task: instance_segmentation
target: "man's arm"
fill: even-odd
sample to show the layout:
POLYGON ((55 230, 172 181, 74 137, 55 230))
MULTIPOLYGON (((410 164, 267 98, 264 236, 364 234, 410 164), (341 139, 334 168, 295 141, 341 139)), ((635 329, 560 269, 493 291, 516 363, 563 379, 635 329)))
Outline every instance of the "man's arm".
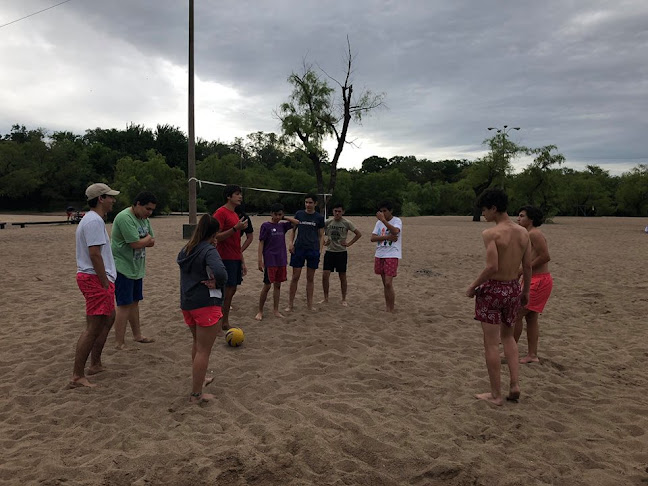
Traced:
MULTIPOLYGON (((230 237, 237 231, 247 228, 247 221, 242 217, 234 226, 224 231, 216 233, 216 240, 219 242, 224 240, 230 237)), ((222 225, 221 221, 218 223, 222 225)))
POLYGON ((320 253, 322 253, 324 245, 324 228, 319 228, 318 231, 319 243, 319 247, 320 253))
POLYGON ((249 247, 253 240, 253 233, 246 233, 246 239, 243 243, 241 247, 241 252, 243 252, 249 247))
POLYGON ((129 246, 133 249, 139 249, 147 247, 152 247, 155 243, 155 239, 150 235, 148 235, 144 237, 135 242, 129 243, 129 246))
POLYGON ((400 228, 397 227, 389 223, 384 216, 384 214, 380 211, 379 210, 376 214, 377 219, 381 221, 387 228, 392 234, 396 235, 400 232, 400 228))
POLYGON ((109 281, 106 273, 105 268, 104 262, 101 253, 101 245, 88 246, 90 259, 93 265, 93 267, 99 279, 101 284, 105 289, 109 289, 109 281))
POLYGON ((294 242, 298 226, 298 222, 297 224, 293 223, 293 225, 291 229, 291 233, 289 247, 289 252, 294 255, 295 250, 294 246, 294 242))
POLYGON ((498 252, 495 240, 495 236, 485 231, 482 235, 486 249, 486 266, 477 278, 469 287, 466 292, 466 296, 471 297, 475 296, 475 289, 495 275, 499 269, 498 252))
POLYGON ((349 247, 362 237, 362 234, 357 228, 351 231, 354 233, 354 237, 351 241, 342 243, 342 246, 347 247, 349 247))
POLYGON ((374 242, 386 241, 390 241, 394 242, 398 240, 398 235, 396 234, 391 234, 391 233, 384 235, 378 235, 374 233, 372 233, 371 237, 371 241, 374 242))
POLYGON ((262 272, 263 272, 265 267, 264 266, 263 256, 264 242, 263 240, 259 240, 258 247, 258 269, 262 272))
POLYGON ((530 286, 532 276, 531 255, 531 243, 529 238, 523 256, 522 260, 523 282, 523 287, 522 291, 521 302, 522 306, 526 306, 528 302, 529 298, 530 286))
POLYGON ((529 236, 531 245, 536 255, 531 264, 533 270, 549 262, 550 260, 550 256, 548 250, 548 246, 546 240, 542 234, 539 231, 535 230, 531 232, 530 231, 529 236))

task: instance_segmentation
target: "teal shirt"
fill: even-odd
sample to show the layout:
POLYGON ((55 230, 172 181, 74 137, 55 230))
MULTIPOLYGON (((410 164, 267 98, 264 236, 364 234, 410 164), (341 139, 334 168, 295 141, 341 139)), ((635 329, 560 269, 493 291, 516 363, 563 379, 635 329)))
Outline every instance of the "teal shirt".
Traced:
POLYGON ((139 239, 149 235, 154 236, 149 219, 139 219, 134 215, 130 206, 120 212, 115 218, 113 224, 111 238, 111 247, 116 266, 118 272, 130 279, 134 280, 143 278, 145 275, 145 266, 146 248, 134 249, 129 244, 139 241, 139 239))

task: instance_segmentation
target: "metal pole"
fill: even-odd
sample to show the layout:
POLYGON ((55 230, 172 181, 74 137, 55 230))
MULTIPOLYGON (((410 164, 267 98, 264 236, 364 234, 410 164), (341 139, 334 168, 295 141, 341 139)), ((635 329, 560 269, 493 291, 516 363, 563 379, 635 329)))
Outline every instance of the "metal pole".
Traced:
POLYGON ((189 178, 192 179, 189 183, 189 224, 196 224, 197 220, 196 185, 195 135, 194 96, 194 0, 189 0, 189 58, 188 99, 188 168, 189 178))

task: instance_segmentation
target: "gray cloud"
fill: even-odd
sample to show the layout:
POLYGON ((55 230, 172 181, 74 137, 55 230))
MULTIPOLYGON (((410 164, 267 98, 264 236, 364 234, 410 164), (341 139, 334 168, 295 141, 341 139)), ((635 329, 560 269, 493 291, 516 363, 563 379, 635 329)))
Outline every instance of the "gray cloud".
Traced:
MULTIPOLYGON (((379 111, 350 133, 363 150, 345 150, 343 166, 359 165, 358 155, 374 148, 384 156, 395 155, 476 157, 483 153, 488 126, 515 125, 524 128, 512 138, 530 147, 555 143, 571 165, 599 164, 616 172, 648 159, 645 139, 648 84, 646 56, 648 45, 648 5, 640 0, 610 3, 596 0, 531 2, 415 1, 232 1, 198 0, 195 13, 196 73, 205 91, 197 103, 204 123, 196 129, 203 138, 222 139, 259 130, 278 131, 279 127, 271 112, 291 93, 286 78, 306 60, 341 78, 343 74, 347 34, 353 46, 355 90, 364 87, 387 94, 388 110, 379 111)), ((174 0, 117 0, 110 2, 73 0, 62 6, 0 30, 0 52, 3 58, 0 130, 17 122, 50 128, 81 130, 98 126, 121 126, 130 121, 149 124, 170 123, 185 127, 187 32, 187 3, 174 0)), ((26 0, 18 6, 0 5, 0 20, 10 20, 52 4, 44 0, 26 0)))

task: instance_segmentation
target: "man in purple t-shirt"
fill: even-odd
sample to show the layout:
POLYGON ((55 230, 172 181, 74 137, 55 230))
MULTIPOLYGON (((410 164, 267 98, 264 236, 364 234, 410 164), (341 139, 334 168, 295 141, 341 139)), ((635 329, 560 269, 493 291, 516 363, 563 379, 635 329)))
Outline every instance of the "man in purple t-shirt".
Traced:
POLYGON ((271 221, 262 224, 259 233, 258 256, 258 269, 264 273, 264 284, 259 301, 259 310, 255 317, 259 321, 263 319, 263 310, 271 285, 274 285, 273 296, 273 316, 280 318, 284 317, 279 311, 279 306, 281 282, 287 281, 287 255, 285 239, 286 232, 291 229, 291 224, 299 224, 298 220, 284 215, 283 205, 276 203, 271 206, 271 221))

